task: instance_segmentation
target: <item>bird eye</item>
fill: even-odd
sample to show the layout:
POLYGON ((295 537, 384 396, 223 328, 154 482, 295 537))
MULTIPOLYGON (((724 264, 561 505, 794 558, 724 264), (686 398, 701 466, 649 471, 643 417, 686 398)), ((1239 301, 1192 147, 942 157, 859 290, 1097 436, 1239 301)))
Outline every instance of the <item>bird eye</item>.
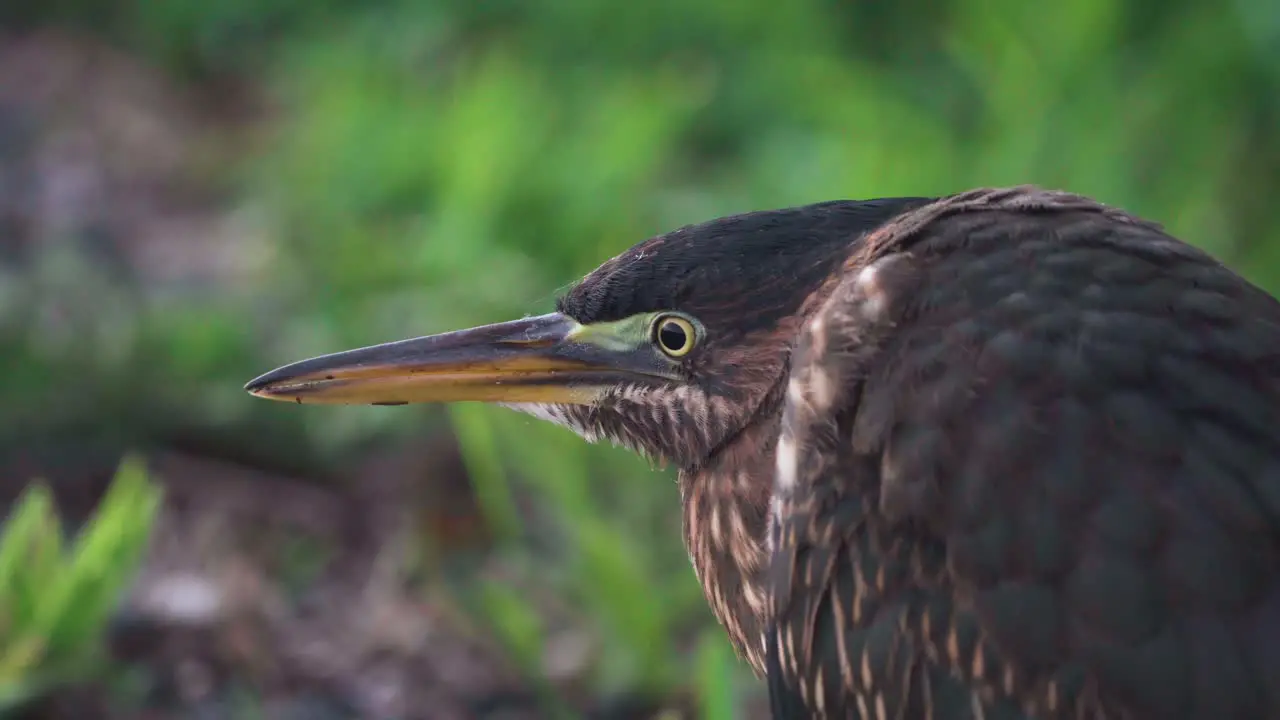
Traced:
POLYGON ((667 316, 659 319, 655 324, 654 334, 657 343, 663 352, 672 357, 680 357, 688 353, 693 347, 695 343, 695 331, 693 325, 685 319, 673 316, 667 316))

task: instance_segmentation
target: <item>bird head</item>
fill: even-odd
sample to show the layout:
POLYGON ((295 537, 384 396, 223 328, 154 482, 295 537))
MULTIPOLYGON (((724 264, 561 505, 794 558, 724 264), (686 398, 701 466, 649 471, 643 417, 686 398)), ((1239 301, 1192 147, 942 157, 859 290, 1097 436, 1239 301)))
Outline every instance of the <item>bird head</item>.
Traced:
POLYGON ((604 263, 558 300, 555 313, 355 349, 292 363, 253 379, 245 389, 257 397, 300 403, 397 405, 411 403, 473 401, 496 403, 566 426, 591 441, 606 439, 654 459, 696 468, 760 414, 776 411, 792 345, 809 300, 862 235, 925 199, 906 198, 868 201, 842 201, 720 218, 648 239, 604 263))

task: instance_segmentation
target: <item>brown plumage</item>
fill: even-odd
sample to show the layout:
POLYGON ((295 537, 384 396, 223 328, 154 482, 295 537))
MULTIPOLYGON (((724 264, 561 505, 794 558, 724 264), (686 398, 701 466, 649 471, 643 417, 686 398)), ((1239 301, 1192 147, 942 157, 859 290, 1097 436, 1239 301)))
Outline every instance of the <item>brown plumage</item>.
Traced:
POLYGON ((1016 188, 974 191, 945 198, 842 202, 724 218, 648 240, 605 264, 570 292, 551 315, 317 358, 275 370, 249 384, 256 395, 302 402, 392 402, 477 399, 501 403, 679 464, 686 546, 710 606, 741 654, 769 684, 775 718, 1280 718, 1280 332, 1280 304, 1209 257, 1142 220, 1075 195, 1016 188))

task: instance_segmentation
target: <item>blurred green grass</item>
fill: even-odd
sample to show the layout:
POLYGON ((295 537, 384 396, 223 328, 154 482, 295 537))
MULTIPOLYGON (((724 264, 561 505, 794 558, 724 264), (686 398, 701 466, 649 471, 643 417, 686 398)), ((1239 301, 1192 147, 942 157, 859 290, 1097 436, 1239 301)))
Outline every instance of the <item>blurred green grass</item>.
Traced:
MULTIPOLYGON (((439 411, 270 407, 238 395, 239 384, 258 371, 310 354, 545 311, 557 292, 606 258, 651 234, 722 214, 843 197, 944 193, 980 185, 1033 183, 1086 193, 1164 223, 1274 291, 1280 286, 1280 223, 1269 210, 1279 179, 1280 66, 1265 29, 1280 24, 1276 5, 1092 1, 1044 6, 1002 0, 885 6, 835 2, 602 4, 575 0, 517 3, 242 0, 220 3, 66 2, 0 11, 13 24, 57 23, 89 27, 190 83, 229 78, 252 85, 271 110, 250 151, 219 166, 218 182, 259 221, 269 262, 243 288, 158 302, 121 297, 117 325, 103 324, 108 289, 85 294, 75 343, 53 345, 19 308, 5 315, 8 413, 58 406, 63 414, 128 406, 127 388, 146 387, 156 401, 232 427, 262 421, 298 428, 320 460, 335 461, 371 440, 428 431, 439 411)), ((585 613, 602 637, 594 679, 601 691, 696 689, 708 717, 733 717, 735 699, 750 683, 711 623, 681 549, 676 491, 671 479, 616 448, 587 447, 567 433, 500 410, 463 406, 447 412, 480 500, 513 569, 585 613), (531 493, 555 534, 551 550, 530 541, 516 501, 520 491, 531 493)), ((489 583, 480 590, 492 624, 528 672, 537 676, 541 620, 509 589, 489 583)), ((35 275, 9 280, 17 295, 34 300, 63 286, 35 275)), ((82 267, 61 280, 83 286, 93 274, 82 267)))
POLYGON ((84 678, 101 671, 104 659, 102 631, 145 551, 147 538, 161 497, 136 458, 125 460, 94 517, 65 548, 63 536, 67 531, 54 508, 49 489, 39 481, 28 488, 6 519, 0 541, 0 713, 11 711, 25 701, 60 684, 84 678))

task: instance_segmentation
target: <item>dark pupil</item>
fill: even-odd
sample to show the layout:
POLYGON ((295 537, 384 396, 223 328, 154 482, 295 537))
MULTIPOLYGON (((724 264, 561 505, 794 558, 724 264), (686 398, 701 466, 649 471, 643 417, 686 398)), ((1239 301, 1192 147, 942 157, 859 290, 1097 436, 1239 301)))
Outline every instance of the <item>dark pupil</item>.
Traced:
POLYGON ((659 333, 659 339, 663 346, 672 351, 678 351, 683 349, 687 342, 687 335, 685 331, 678 323, 672 322, 664 322, 660 328, 659 333))

